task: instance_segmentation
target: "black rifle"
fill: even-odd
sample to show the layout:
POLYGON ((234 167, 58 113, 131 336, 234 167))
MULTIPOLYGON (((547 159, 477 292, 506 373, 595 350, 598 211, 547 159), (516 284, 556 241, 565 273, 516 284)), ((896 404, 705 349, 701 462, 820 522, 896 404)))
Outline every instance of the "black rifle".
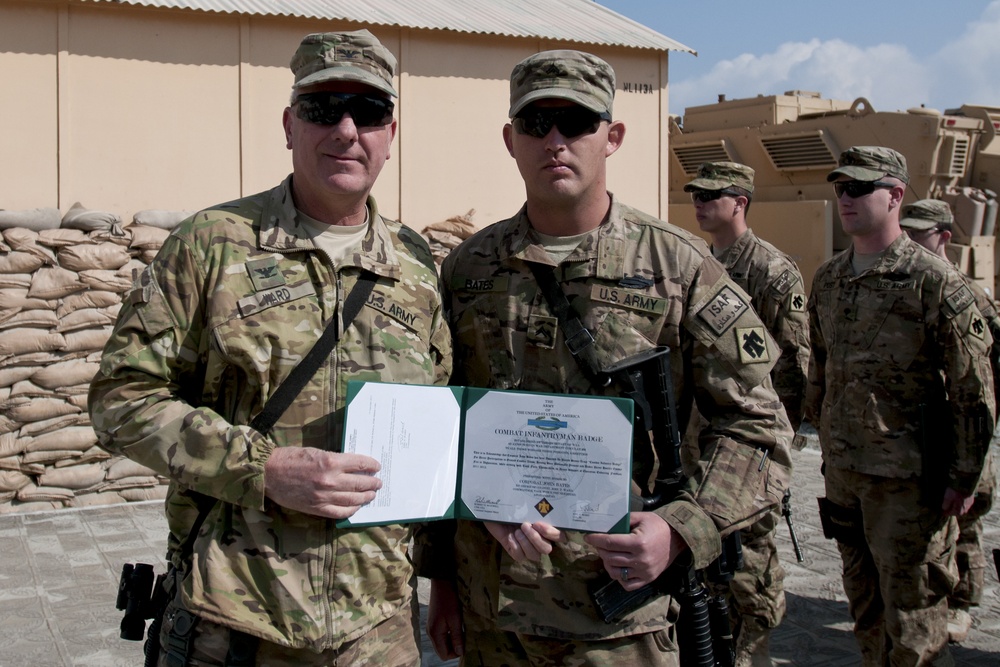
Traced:
POLYGON ((791 493, 790 489, 786 489, 781 502, 781 514, 785 519, 788 528, 797 562, 802 563, 804 560, 795 532, 792 521, 792 513, 790 501, 791 493))
MULTIPOLYGON (((695 570, 687 554, 669 567, 657 580, 634 591, 625 591, 618 582, 605 575, 591 586, 591 595, 601 617, 608 623, 618 621, 657 595, 672 594, 682 604, 678 630, 681 663, 686 667, 730 666, 736 661, 727 603, 724 596, 710 596, 701 573, 695 570)), ((667 347, 658 347, 625 359, 603 371, 635 405, 635 455, 640 476, 652 466, 653 443, 669 443, 660 453, 667 458, 659 461, 660 474, 654 483, 653 492, 632 497, 631 511, 651 511, 671 501, 679 495, 685 482, 680 459, 681 444, 667 347)), ((734 532, 726 542, 723 556, 712 565, 721 581, 743 565, 738 532, 734 532)))

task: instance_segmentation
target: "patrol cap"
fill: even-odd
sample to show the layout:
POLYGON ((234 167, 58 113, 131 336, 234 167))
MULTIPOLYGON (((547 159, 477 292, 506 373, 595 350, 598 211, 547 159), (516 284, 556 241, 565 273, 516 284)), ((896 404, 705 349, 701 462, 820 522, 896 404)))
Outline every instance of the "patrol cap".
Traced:
POLYGON ((518 63, 512 71, 510 79, 510 102, 509 117, 513 118, 519 111, 529 104, 540 99, 554 98, 568 100, 595 112, 611 114, 615 92, 615 73, 607 62, 591 54, 573 50, 551 50, 535 54, 518 63))
POLYGON ((900 224, 901 228, 922 231, 940 227, 949 229, 955 220, 949 204, 941 200, 929 199, 923 199, 908 205, 903 208, 900 224))
POLYGON ((900 153, 890 148, 878 146, 854 146, 841 153, 838 168, 827 174, 827 181, 835 181, 839 175, 845 175, 855 180, 864 181, 876 181, 887 175, 908 183, 909 179, 905 157, 900 153))
POLYGON ((393 97, 398 96, 392 84, 397 61, 391 52, 368 30, 363 29, 355 31, 318 33, 305 35, 289 64, 295 76, 294 89, 333 80, 358 82, 369 85, 393 97))
POLYGON ((701 164, 698 170, 696 178, 683 187, 684 192, 690 192, 694 190, 720 190, 734 186, 752 193, 754 188, 753 179, 756 172, 750 167, 736 162, 707 162, 701 164))

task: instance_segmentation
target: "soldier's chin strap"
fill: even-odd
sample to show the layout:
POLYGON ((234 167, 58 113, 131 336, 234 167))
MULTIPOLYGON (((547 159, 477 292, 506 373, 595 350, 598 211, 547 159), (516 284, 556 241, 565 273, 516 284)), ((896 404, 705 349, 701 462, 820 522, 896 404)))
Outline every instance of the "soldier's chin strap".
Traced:
POLYGON ((585 327, 560 287, 552 266, 533 262, 527 263, 545 300, 557 319, 565 339, 565 344, 582 371, 591 383, 600 388, 609 386, 611 382, 611 375, 601 372, 594 347, 595 340, 591 332, 585 327))

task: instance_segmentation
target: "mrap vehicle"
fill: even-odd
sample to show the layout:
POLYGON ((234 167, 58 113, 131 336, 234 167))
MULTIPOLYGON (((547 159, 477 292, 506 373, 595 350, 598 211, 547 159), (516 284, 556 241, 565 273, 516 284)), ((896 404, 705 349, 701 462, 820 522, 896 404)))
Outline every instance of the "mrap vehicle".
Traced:
POLYGON ((1000 107, 966 105, 942 112, 922 107, 892 112, 877 112, 864 97, 852 102, 822 98, 818 92, 790 91, 785 94, 728 100, 722 95, 717 103, 686 108, 682 118, 670 118, 669 220, 699 234, 689 194, 682 191, 704 161, 736 161, 753 167, 756 171, 753 203, 746 219, 757 234, 796 258, 808 286, 818 265, 851 243, 840 227, 834 193, 825 176, 836 167, 840 152, 853 145, 878 145, 892 147, 906 156, 910 178, 904 204, 931 197, 949 202, 956 217, 949 257, 993 295, 995 278, 997 199, 1000 183, 1000 107))

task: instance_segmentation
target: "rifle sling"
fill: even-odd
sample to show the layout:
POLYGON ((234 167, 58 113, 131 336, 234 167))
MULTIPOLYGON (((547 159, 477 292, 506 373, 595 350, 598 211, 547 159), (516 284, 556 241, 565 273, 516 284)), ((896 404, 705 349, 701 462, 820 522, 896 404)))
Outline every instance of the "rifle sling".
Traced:
POLYGON ((563 332, 566 345, 585 376, 598 388, 607 387, 610 383, 610 376, 601 372, 594 348, 595 339, 590 331, 585 327, 560 287, 552 266, 531 262, 527 263, 534 276, 541 292, 549 307, 555 315, 563 332))

